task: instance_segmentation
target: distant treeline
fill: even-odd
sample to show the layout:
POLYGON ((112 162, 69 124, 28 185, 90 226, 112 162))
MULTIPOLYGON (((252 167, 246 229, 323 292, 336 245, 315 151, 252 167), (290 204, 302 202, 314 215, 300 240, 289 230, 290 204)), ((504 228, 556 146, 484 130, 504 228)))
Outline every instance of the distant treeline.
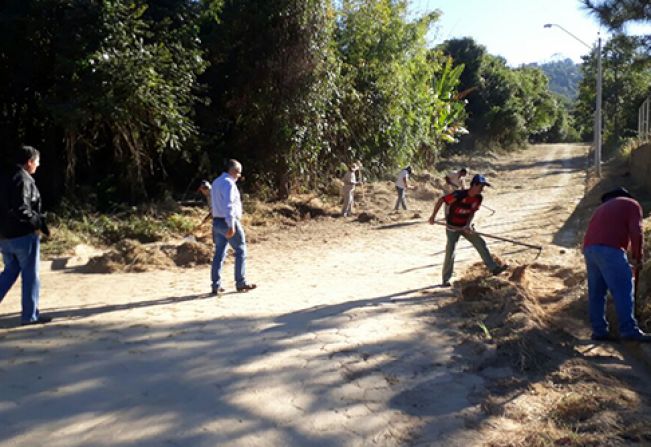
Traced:
POLYGON ((30 144, 42 151, 42 168, 37 175, 46 200, 51 204, 65 198, 77 204, 104 209, 118 203, 139 201, 172 192, 177 194, 194 190, 200 179, 218 173, 225 159, 235 157, 244 163, 247 189, 282 197, 294 190, 317 188, 348 161, 361 160, 368 175, 378 175, 407 163, 430 167, 445 148, 471 149, 520 145, 529 141, 562 141, 573 137, 571 117, 556 95, 549 91, 547 76, 536 66, 513 69, 470 39, 451 40, 436 48, 427 48, 425 35, 441 14, 437 11, 411 20, 404 0, 5 0, 0 10, 0 119, 1 158, 6 160, 17 144, 30 144))

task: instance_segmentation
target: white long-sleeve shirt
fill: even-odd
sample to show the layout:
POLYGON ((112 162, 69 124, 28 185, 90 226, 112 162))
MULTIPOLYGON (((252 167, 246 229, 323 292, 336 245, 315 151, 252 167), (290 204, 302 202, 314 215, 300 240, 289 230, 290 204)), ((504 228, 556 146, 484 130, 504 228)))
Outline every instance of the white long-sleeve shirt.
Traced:
POLYGON ((242 205, 239 191, 237 187, 236 182, 228 173, 224 173, 214 180, 212 184, 211 194, 212 208, 212 215, 216 218, 224 218, 229 228, 235 228, 235 220, 241 219, 242 215, 242 205))
POLYGON ((449 184, 454 187, 460 189, 466 189, 465 186, 465 178, 460 175, 459 172, 451 172, 447 174, 446 179, 449 184))
POLYGON ((409 173, 406 168, 400 171, 400 172, 395 183, 395 185, 399 187, 400 188, 405 189, 406 185, 405 180, 408 180, 409 177, 409 173))
POLYGON ((347 171, 343 178, 344 188, 347 189, 354 189, 355 185, 357 184, 357 180, 354 171, 347 171))

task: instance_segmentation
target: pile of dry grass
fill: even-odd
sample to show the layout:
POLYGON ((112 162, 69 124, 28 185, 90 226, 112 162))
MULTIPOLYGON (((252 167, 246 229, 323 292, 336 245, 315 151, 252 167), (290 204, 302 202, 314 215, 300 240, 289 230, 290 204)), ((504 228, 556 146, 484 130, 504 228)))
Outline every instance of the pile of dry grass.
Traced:
POLYGON ((556 265, 532 264, 513 268, 509 276, 487 277, 483 266, 477 265, 471 268, 467 277, 454 285, 461 290, 458 307, 468 321, 467 326, 471 340, 494 346, 496 355, 477 360, 478 371, 489 366, 514 368, 515 376, 495 381, 488 386, 490 392, 483 398, 482 407, 487 416, 480 430, 487 446, 495 447, 554 446, 591 446, 628 445, 628 441, 643 442, 651 441, 651 428, 641 399, 623 383, 607 374, 580 356, 573 347, 574 338, 558 327, 555 312, 567 313, 567 303, 562 302, 565 297, 572 295, 582 287, 582 274, 556 265))
POLYGON ((193 266, 210 264, 213 256, 213 248, 207 245, 197 242, 188 241, 176 247, 176 252, 173 256, 173 259, 176 265, 182 267, 193 267, 193 266))
POLYGON ((162 269, 172 267, 175 265, 168 255, 158 246, 146 246, 134 240, 126 239, 116 244, 113 249, 102 255, 91 258, 83 270, 88 273, 138 272, 144 272, 157 269, 162 269))
POLYGON ((380 219, 377 215, 371 212, 368 212, 364 211, 366 212, 361 212, 357 217, 357 221, 363 223, 378 222, 380 219))
POLYGON ((548 341, 548 332, 552 331, 548 314, 543 308, 537 295, 528 288, 527 266, 520 266, 511 271, 510 278, 486 276, 485 268, 478 264, 470 269, 467 276, 454 285, 462 291, 458 306, 469 321, 466 327, 478 336, 489 340, 497 346, 497 351, 500 357, 499 361, 506 361, 521 371, 537 368, 551 360, 551 355, 546 348, 548 341))
POLYGON ((209 264, 212 260, 213 252, 212 246, 199 242, 189 241, 178 245, 146 245, 136 241, 127 239, 116 244, 114 248, 100 256, 92 257, 81 271, 88 273, 141 272, 171 268, 176 266, 183 267, 190 267, 209 264))
POLYGON ((333 204, 324 202, 321 198, 309 195, 298 195, 290 198, 288 202, 290 206, 294 207, 296 210, 300 219, 302 220, 326 216, 336 216, 339 211, 338 207, 333 204))
POLYGON ((529 385, 525 392, 507 396, 490 395, 484 408, 490 416, 490 429, 485 433, 486 445, 491 447, 568 446, 572 447, 587 446, 621 446, 641 443, 646 446, 651 438, 651 430, 641 398, 619 381, 605 374, 584 360, 572 359, 565 362, 542 380, 529 385))
POLYGON ((636 302, 636 316, 641 328, 646 331, 651 331, 651 218, 644 221, 644 242, 643 252, 645 261, 639 275, 638 295, 636 302))
POLYGON ((437 200, 443 193, 441 189, 436 187, 430 183, 418 184, 416 190, 412 194, 416 200, 429 202, 433 202, 437 200))

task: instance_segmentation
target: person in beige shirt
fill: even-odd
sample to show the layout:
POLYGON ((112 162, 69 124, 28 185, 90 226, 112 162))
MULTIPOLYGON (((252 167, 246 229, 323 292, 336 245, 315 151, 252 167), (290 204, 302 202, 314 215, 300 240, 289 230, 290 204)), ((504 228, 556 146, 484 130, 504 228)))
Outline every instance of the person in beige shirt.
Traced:
POLYGON ((456 190, 462 189, 466 189, 465 178, 468 173, 468 169, 464 167, 457 171, 448 173, 445 177, 445 185, 444 187, 446 194, 449 194, 456 190))
POLYGON ((342 216, 347 217, 352 214, 354 202, 354 193, 355 187, 359 182, 356 176, 355 172, 362 167, 356 163, 352 163, 343 178, 342 197, 343 197, 342 216))

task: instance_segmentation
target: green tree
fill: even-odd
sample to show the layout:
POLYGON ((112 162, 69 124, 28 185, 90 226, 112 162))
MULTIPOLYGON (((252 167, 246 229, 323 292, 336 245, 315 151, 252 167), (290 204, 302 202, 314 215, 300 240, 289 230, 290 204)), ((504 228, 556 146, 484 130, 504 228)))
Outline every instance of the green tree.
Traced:
POLYGON ((197 40, 196 20, 200 5, 193 1, 161 1, 151 5, 144 1, 110 0, 90 2, 75 0, 28 0, 9 2, 0 15, 3 41, 13 43, 0 56, 8 83, 0 87, 0 101, 8 119, 3 131, 11 142, 32 141, 44 151, 44 159, 58 162, 60 169, 54 178, 66 178, 70 193, 76 184, 111 179, 112 189, 128 191, 133 200, 146 193, 146 179, 164 174, 164 157, 168 151, 181 151, 183 143, 193 136, 196 130, 191 118, 192 107, 197 98, 195 94, 196 78, 204 66, 197 40))
POLYGON ((549 89, 549 81, 547 77, 540 68, 528 67, 522 67, 514 70, 518 88, 517 97, 525 123, 529 138, 534 139, 539 135, 546 132, 556 121, 557 115, 558 104, 554 96, 549 89))
POLYGON ((541 140, 548 137, 547 132, 558 119, 559 103, 549 90, 548 79, 540 69, 533 67, 509 68, 503 58, 487 54, 484 47, 469 38, 446 40, 440 47, 443 52, 451 56, 457 64, 462 64, 465 68, 458 87, 462 95, 467 95, 468 103, 466 111, 468 117, 466 121, 470 135, 462 140, 458 148, 487 147, 495 146, 508 147, 524 144, 529 140, 541 140))
POLYGON ((322 141, 329 90, 331 60, 329 42, 334 17, 329 4, 323 0, 285 0, 274 2, 259 0, 225 1, 218 23, 206 23, 203 32, 212 66, 202 80, 208 84, 212 105, 201 113, 201 125, 210 132, 209 136, 218 147, 219 155, 239 157, 255 175, 255 180, 275 187, 281 197, 285 197, 298 179, 307 175, 323 146, 322 141))
MULTIPOLYGON (((648 0, 582 0, 585 8, 593 13, 601 24, 607 27, 612 31, 618 34, 624 34, 626 25, 632 23, 637 23, 648 24, 651 19, 651 10, 648 0)), ((640 57, 647 60, 651 59, 651 33, 638 37, 638 41, 645 50, 640 55, 640 57)))
MULTIPOLYGON (((643 42, 636 37, 620 34, 613 37, 604 46, 602 55, 603 71, 603 83, 602 87, 603 103, 603 139, 611 147, 624 137, 635 135, 637 127, 637 110, 639 105, 648 93, 651 82, 651 76, 643 42)), ((584 58, 582 67, 584 74, 576 104, 575 117, 583 137, 587 142, 592 136, 592 130, 595 99, 596 57, 594 53, 584 58)))
POLYGON ((439 15, 437 11, 412 21, 407 19, 407 1, 381 0, 344 0, 342 4, 336 31, 336 43, 341 65, 341 77, 338 90, 340 94, 339 113, 345 126, 338 150, 345 158, 356 157, 364 160, 378 171, 412 161, 419 150, 426 153, 437 150, 433 133, 432 120, 438 119, 439 114, 436 108, 446 107, 436 102, 434 74, 443 68, 438 60, 429 60, 425 37, 429 28, 437 19, 439 15))

